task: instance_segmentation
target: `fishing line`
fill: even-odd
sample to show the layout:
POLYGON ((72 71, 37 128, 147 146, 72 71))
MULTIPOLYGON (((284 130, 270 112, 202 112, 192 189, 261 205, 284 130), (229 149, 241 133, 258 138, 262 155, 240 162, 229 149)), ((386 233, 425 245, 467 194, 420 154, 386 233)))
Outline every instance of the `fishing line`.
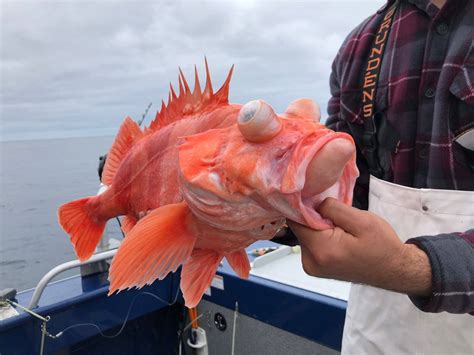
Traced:
POLYGON ((122 235, 123 239, 125 238, 125 234, 122 228, 122 224, 118 216, 117 215, 116 219, 118 223, 119 227, 120 230, 122 235))
POLYGON ((147 115, 150 108, 151 108, 152 104, 152 102, 150 102, 145 111, 142 115, 142 117, 138 124, 140 125, 138 126, 141 126, 147 115))
POLYGON ((205 313, 201 313, 200 315, 195 318, 195 319, 190 321, 183 329, 183 333, 192 326, 193 323, 198 320, 205 315, 205 313))
POLYGON ((209 310, 208 310, 203 313, 199 314, 195 319, 190 321, 186 326, 185 325, 181 331, 180 329, 179 341, 178 354, 181 355, 184 348, 182 345, 182 344, 184 341, 183 336, 186 331, 191 327, 194 322, 198 320, 202 317, 206 315, 206 316, 210 317, 211 313, 209 310))
POLYGON ((119 336, 124 330, 127 323, 133 306, 137 298, 142 295, 147 295, 152 297, 156 299, 169 306, 171 306, 175 304, 177 300, 180 290, 178 286, 176 294, 172 303, 170 303, 158 296, 152 293, 148 292, 142 292, 134 296, 131 302, 124 320, 121 327, 118 332, 112 335, 108 335, 104 333, 98 325, 94 323, 82 323, 74 324, 66 328, 59 332, 55 335, 48 333, 46 333, 47 336, 54 339, 61 337, 64 333, 76 327, 90 326, 96 328, 102 337, 111 339, 119 336))

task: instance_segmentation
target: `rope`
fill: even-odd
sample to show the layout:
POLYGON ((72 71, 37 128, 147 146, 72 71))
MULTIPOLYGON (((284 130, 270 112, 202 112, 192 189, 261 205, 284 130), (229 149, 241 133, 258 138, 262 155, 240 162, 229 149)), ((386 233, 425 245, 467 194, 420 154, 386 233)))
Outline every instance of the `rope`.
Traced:
POLYGON ((194 308, 188 308, 189 317, 190 317, 193 329, 197 329, 199 327, 197 321, 197 311, 196 307, 192 307, 194 308))

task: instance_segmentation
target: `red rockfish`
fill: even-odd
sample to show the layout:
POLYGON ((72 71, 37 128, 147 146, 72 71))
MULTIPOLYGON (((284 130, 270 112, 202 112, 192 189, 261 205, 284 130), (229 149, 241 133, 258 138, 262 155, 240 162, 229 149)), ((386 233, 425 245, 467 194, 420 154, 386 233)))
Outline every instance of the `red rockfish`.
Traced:
POLYGON ((245 248, 257 240, 271 239, 284 226, 286 218, 319 230, 332 227, 331 222, 322 218, 314 209, 327 197, 334 197, 350 205, 357 173, 354 142, 348 134, 331 131, 319 122, 319 107, 310 99, 300 99, 291 103, 283 114, 276 114, 270 105, 260 99, 243 105, 227 103, 232 68, 221 88, 214 94, 206 61, 206 88, 202 92, 195 69, 195 89, 191 91, 180 69, 178 96, 171 85, 168 104, 162 103, 161 109, 149 127, 142 130, 130 117, 125 119, 109 152, 102 178, 103 183, 110 186, 104 193, 70 202, 58 208, 59 223, 69 235, 79 260, 87 260, 93 253, 109 219, 123 215, 123 229, 126 235, 111 264, 109 293, 133 287, 142 287, 164 277, 182 265, 180 285, 187 307, 195 306, 209 286, 219 264, 224 257, 239 276, 245 278, 249 275, 250 267, 245 248))

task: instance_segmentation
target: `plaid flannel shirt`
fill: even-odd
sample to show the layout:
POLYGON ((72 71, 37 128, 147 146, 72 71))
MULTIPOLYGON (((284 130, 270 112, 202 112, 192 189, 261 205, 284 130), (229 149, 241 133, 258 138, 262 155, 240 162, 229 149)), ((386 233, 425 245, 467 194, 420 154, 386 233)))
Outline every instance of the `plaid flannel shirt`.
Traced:
MULTIPOLYGON (((397 130, 400 137, 399 149, 390 156, 391 167, 388 181, 409 187, 474 191, 474 152, 455 142, 457 137, 474 130, 474 0, 449 0, 441 10, 427 0, 406 0, 400 2, 395 15, 382 62, 375 100, 376 111, 383 112, 386 120, 397 130)), ((415 244, 428 254, 433 272, 433 295, 430 299, 410 298, 423 311, 462 313, 474 311, 474 229, 467 231, 455 231, 447 235, 418 237, 407 241, 415 244)), ((329 116, 325 125, 334 130, 350 132, 360 142, 352 127, 363 124, 361 97, 361 77, 379 23, 378 17, 395 1, 388 1, 385 7, 367 19, 348 35, 334 61, 330 81, 332 97, 328 105, 329 116)), ((354 206, 367 209, 369 171, 367 164, 358 145, 358 166, 361 174, 354 191, 354 206)))

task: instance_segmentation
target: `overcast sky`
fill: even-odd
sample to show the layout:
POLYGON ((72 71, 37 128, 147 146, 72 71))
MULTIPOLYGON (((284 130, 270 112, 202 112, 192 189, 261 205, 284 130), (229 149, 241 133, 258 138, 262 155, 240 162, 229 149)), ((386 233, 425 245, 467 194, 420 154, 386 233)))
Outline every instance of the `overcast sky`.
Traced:
POLYGON ((231 65, 236 64, 229 97, 232 102, 241 103, 260 98, 265 99, 280 113, 293 100, 300 97, 310 97, 320 103, 324 113, 329 95, 328 81, 331 63, 341 43, 350 30, 382 5, 384 0, 360 1, 259 1, 255 0, 215 1, 72 1, 1 1, 0 35, 1 86, 0 140, 80 136, 114 135, 123 119, 128 114, 137 120, 149 102, 153 102, 150 118, 154 115, 162 98, 167 97, 169 82, 177 83, 177 66, 180 65, 192 83, 194 63, 204 75, 204 54, 208 59, 215 89, 219 87, 231 65))

